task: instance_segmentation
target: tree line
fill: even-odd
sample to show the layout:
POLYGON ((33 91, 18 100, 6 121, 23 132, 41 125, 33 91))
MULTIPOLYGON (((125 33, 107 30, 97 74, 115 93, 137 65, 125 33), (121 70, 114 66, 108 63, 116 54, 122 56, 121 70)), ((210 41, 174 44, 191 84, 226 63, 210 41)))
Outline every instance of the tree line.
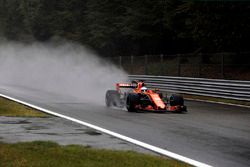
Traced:
POLYGON ((250 2, 205 1, 149 0, 0 0, 0 36, 4 37, 10 40, 25 41, 47 41, 55 37, 60 37, 81 43, 94 49, 104 56, 116 56, 154 54, 164 54, 226 52, 248 52, 250 49, 249 45, 250 41, 250 2))

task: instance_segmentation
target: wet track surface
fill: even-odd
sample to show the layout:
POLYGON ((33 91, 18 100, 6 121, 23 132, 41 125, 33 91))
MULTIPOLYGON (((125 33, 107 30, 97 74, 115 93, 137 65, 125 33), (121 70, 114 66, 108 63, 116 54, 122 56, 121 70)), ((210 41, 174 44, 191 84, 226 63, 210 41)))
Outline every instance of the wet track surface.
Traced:
POLYGON ((189 112, 186 114, 174 114, 168 113, 164 114, 146 113, 130 113, 125 110, 117 109, 109 109, 103 106, 99 105, 90 104, 71 97, 54 94, 47 92, 19 87, 13 86, 0 86, 0 93, 2 93, 47 109, 96 125, 121 134, 144 142, 173 152, 213 166, 220 166, 225 167, 232 166, 250 166, 250 109, 224 105, 189 101, 186 102, 189 112))
POLYGON ((83 146, 96 148, 103 149, 122 150, 127 151, 133 151, 156 155, 150 151, 113 137, 84 126, 62 118, 51 116, 41 118, 19 117, 6 117, 0 116, 0 142, 13 143, 19 142, 40 141, 52 141, 64 145, 78 144, 83 146))

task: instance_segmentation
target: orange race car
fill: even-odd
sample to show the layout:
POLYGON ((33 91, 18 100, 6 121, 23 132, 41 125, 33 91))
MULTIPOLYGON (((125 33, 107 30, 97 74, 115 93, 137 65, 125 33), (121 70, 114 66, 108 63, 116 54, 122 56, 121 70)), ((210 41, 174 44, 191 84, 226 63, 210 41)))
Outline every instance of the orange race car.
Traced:
POLYGON ((117 83, 116 86, 116 90, 108 90, 106 93, 106 97, 105 99, 107 107, 118 107, 123 108, 125 105, 129 112, 143 111, 160 112, 179 112, 179 113, 187 111, 186 107, 184 104, 184 100, 182 96, 181 95, 177 95, 175 94, 171 95, 169 99, 163 97, 162 93, 157 89, 151 90, 153 89, 148 89, 143 81, 133 81, 130 83, 117 83), (125 89, 120 89, 123 88, 125 89))

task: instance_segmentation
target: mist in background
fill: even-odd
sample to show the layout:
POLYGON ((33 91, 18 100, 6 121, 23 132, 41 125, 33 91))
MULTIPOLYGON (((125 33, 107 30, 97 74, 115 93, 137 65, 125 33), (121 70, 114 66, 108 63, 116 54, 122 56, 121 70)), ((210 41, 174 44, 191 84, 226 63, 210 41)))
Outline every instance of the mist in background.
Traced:
POLYGON ((115 89, 115 83, 127 80, 127 74, 110 63, 100 58, 93 52, 75 43, 65 42, 58 44, 49 43, 45 44, 39 43, 26 44, 9 42, 0 43, 0 84, 8 84, 52 92, 64 96, 72 96, 84 102, 99 104, 104 104, 104 98, 107 89, 115 89))

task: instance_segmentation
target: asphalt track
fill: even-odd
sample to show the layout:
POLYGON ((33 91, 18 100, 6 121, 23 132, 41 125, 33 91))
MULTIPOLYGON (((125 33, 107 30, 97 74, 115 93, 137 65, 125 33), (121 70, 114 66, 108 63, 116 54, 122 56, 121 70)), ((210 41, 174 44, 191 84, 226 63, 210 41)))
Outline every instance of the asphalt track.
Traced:
POLYGON ((245 167, 250 166, 250 109, 225 105, 200 102, 186 101, 189 112, 186 114, 180 114, 130 113, 120 109, 109 109, 100 105, 91 104, 87 102, 81 101, 73 97, 27 88, 16 86, 0 86, 0 92, 7 95, 56 112, 96 125, 132 138, 173 152, 187 157, 213 166, 230 167, 245 167))

